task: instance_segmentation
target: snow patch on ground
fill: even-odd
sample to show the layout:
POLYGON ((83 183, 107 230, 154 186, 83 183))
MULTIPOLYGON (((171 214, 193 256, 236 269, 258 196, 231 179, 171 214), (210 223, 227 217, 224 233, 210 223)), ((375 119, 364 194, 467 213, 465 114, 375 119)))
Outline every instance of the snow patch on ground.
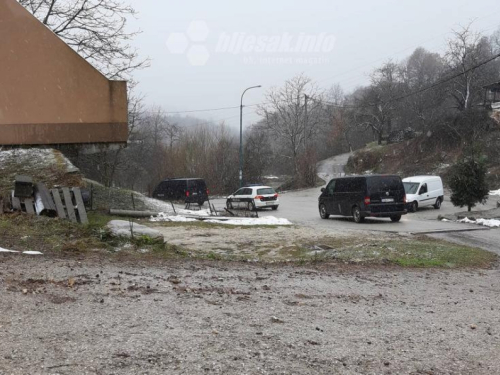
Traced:
POLYGON ((161 212, 157 217, 152 217, 149 221, 156 222, 193 222, 198 220, 193 218, 188 218, 184 216, 176 216, 165 212, 161 212))
POLYGON ((205 220, 205 222, 222 224, 233 225, 247 226, 260 225, 277 225, 281 226, 292 225, 292 224, 289 220, 282 218, 278 218, 271 216, 256 218, 248 218, 237 220, 225 220, 225 221, 214 219, 205 220))
POLYGON ((478 218, 480 219, 473 220, 466 218, 457 221, 463 223, 467 223, 481 225, 486 226, 492 228, 500 228, 500 220, 496 219, 484 219, 478 218))
POLYGON ((18 251, 10 250, 2 248, 0 248, 0 253, 19 253, 18 251))
POLYGON ((192 210, 188 210, 183 208, 183 206, 174 203, 175 213, 171 203, 151 198, 146 197, 142 197, 144 203, 148 206, 151 211, 157 212, 165 214, 176 215, 174 214, 189 216, 198 216, 205 217, 210 216, 210 209, 192 210))
MULTIPOLYGON (((276 225, 280 226, 291 225, 293 224, 288 220, 283 218, 278 218, 271 216, 256 218, 228 219, 218 219, 214 217, 210 219, 204 220, 204 222, 209 223, 219 224, 234 225, 243 226, 266 225, 276 225)), ((168 213, 161 213, 156 217, 152 217, 150 220, 153 222, 191 222, 198 221, 196 218, 188 217, 181 215, 172 215, 168 213)), ((195 211, 193 212, 199 213, 199 211, 195 211)))
POLYGON ((500 196, 500 189, 498 190, 494 190, 489 192, 489 195, 496 196, 500 196))
MULTIPOLYGON (((29 255, 42 255, 44 254, 38 251, 23 251, 22 254, 29 255)), ((15 254, 21 253, 20 251, 10 250, 2 248, 0 248, 0 253, 17 253, 15 254)))

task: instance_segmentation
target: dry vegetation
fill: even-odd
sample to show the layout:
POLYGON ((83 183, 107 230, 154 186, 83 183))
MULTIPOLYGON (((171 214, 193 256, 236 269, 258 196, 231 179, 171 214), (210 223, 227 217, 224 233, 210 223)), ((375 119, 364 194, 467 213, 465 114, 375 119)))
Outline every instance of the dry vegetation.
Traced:
MULTIPOLYGON (((497 260, 496 255, 485 251, 452 244, 423 237, 402 237, 398 235, 383 235, 368 240, 348 235, 332 237, 325 233, 297 227, 239 227, 202 223, 161 223, 153 226, 164 234, 166 242, 153 240, 147 237, 137 237, 132 240, 112 237, 105 226, 113 217, 93 212, 89 214, 90 225, 84 226, 64 220, 34 217, 23 214, 3 215, 0 219, 0 247, 16 250, 39 250, 47 256, 91 256, 95 254, 107 255, 113 259, 134 259, 151 260, 160 258, 179 259, 206 259, 230 261, 247 261, 267 263, 316 263, 376 265, 395 265, 405 267, 437 267, 452 268, 471 267, 488 268, 497 260)), ((133 220, 145 225, 154 225, 146 220, 133 220)))
MULTIPOLYGON (((448 170, 460 157, 463 151, 462 146, 447 142, 445 138, 435 137, 431 139, 425 135, 418 136, 418 138, 400 143, 377 145, 373 142, 363 149, 359 150, 350 158, 346 167, 347 172, 354 174, 375 173, 391 173, 398 174, 404 177, 408 176, 436 174, 442 176, 446 183, 448 170)), ((500 186, 500 170, 498 166, 500 162, 500 157, 497 146, 500 141, 500 132, 494 131, 486 135, 481 141, 481 149, 486 156, 489 171, 487 177, 489 183, 493 186, 500 186)))

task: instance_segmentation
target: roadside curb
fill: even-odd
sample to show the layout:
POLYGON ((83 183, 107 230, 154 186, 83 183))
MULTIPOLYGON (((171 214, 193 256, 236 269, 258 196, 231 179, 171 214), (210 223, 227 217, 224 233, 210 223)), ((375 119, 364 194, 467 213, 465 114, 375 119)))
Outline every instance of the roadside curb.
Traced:
POLYGON ((431 231, 411 232, 408 233, 412 235, 429 234, 452 233, 456 232, 460 232, 481 231, 487 231, 492 229, 490 228, 484 227, 482 228, 474 228, 454 229, 433 230, 431 231))

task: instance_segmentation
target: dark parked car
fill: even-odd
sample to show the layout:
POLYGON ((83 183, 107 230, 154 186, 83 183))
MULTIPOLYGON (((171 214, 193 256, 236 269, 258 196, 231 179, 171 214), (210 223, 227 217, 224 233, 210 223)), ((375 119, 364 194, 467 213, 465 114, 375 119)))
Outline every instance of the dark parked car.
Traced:
POLYGON ((406 198, 404 186, 400 177, 396 175, 371 175, 369 176, 357 176, 337 178, 331 180, 326 187, 321 189, 322 193, 319 198, 319 210, 321 218, 326 219, 331 215, 336 215, 352 217, 356 223, 364 222, 365 217, 388 217, 394 222, 400 221, 402 215, 407 214, 406 205, 406 198))
POLYGON ((156 188, 153 193, 153 198, 171 201, 177 200, 183 201, 186 203, 198 203, 201 207, 208 198, 208 190, 205 182, 203 179, 195 178, 179 178, 177 179, 167 179, 161 182, 156 188))

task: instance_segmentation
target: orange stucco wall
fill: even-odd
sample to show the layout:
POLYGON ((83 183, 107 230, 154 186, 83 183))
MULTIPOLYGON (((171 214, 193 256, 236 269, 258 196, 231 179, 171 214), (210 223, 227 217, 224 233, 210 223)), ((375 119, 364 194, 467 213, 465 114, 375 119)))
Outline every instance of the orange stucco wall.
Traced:
POLYGON ((127 141, 127 94, 126 81, 110 81, 82 58, 19 4, 14 0, 0 0, 0 145, 84 143, 119 143, 127 141))

